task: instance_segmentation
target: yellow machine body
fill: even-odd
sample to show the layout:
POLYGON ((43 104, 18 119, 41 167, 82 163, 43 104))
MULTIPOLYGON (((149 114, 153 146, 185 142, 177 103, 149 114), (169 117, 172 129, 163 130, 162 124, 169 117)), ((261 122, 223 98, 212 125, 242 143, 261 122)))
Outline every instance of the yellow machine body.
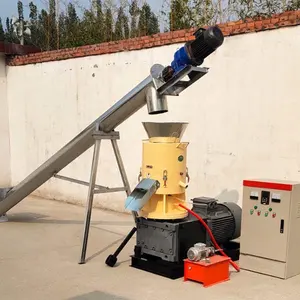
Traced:
POLYGON ((187 214, 186 210, 179 207, 178 204, 185 202, 186 198, 185 192, 188 184, 186 179, 188 175, 187 172, 187 151, 188 143, 184 142, 180 142, 180 138, 170 137, 153 137, 143 142, 143 159, 141 171, 141 178, 150 178, 159 181, 160 186, 154 195, 150 199, 140 212, 140 215, 146 218, 153 219, 161 219, 165 220, 186 218, 187 214))

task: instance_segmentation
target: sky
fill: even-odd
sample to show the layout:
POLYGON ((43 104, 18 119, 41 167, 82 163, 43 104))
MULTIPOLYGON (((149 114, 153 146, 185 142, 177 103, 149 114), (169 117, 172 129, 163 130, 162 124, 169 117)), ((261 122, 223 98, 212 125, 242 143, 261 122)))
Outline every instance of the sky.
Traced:
MULTIPOLYGON (((10 17, 17 16, 17 0, 0 0, 0 17, 2 18, 3 22, 4 24, 5 22, 6 17, 10 17)), ((163 0, 148 0, 148 3, 152 6, 153 10, 157 12, 160 11, 162 6, 163 0)), ((72 2, 76 3, 76 2, 83 6, 88 6, 90 2, 90 0, 77 0, 72 2)), ((32 0, 22 0, 25 10, 25 16, 29 15, 28 14, 28 9, 25 8, 29 6, 28 5, 32 0)), ((47 1, 43 0, 33 0, 34 4, 35 3, 40 7, 47 1)), ((114 2, 118 2, 117 0, 114 2)), ((65 2, 66 0, 62 1, 65 2)))

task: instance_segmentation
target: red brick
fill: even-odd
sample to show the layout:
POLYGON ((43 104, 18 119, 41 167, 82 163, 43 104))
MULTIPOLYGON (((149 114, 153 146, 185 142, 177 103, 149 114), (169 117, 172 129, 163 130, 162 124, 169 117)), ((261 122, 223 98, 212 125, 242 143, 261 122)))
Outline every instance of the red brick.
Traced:
POLYGON ((160 34, 154 34, 150 37, 155 38, 159 38, 160 36, 160 34))
POLYGON ((255 23, 255 30, 262 30, 264 25, 261 23, 255 23))
POLYGON ((230 35, 231 31, 230 29, 229 31, 229 28, 225 30, 223 30, 223 35, 226 36, 230 35))
POLYGON ((291 22, 289 21, 281 21, 283 22, 279 22, 278 25, 283 27, 284 26, 292 25, 291 24, 291 22))
POLYGON ((266 29, 273 29, 277 28, 277 25, 275 24, 269 24, 265 25, 266 27, 266 29))
POLYGON ((228 26, 235 26, 236 24, 236 22, 229 22, 225 25, 228 26))
POLYGON ((237 21, 234 23, 237 25, 243 24, 243 21, 241 20, 237 21))
POLYGON ((230 32, 233 34, 237 34, 240 33, 240 29, 238 28, 232 28, 234 29, 230 32))
POLYGON ((150 42, 152 43, 149 43, 145 45, 147 48, 151 48, 155 46, 154 43, 155 42, 150 42))
POLYGON ((280 19, 279 17, 280 21, 288 21, 289 20, 289 16, 287 15, 283 15, 285 16, 281 16, 280 19))
POLYGON ((185 38, 179 37, 180 38, 173 39, 174 43, 178 43, 186 41, 185 40, 185 38))
POLYGON ((271 19, 266 19, 262 21, 264 25, 265 24, 270 24, 271 23, 271 19))
POLYGON ((251 22, 247 23, 247 28, 252 29, 254 29, 255 25, 255 23, 254 22, 251 22))
POLYGON ((187 31, 192 34, 198 29, 194 27, 192 27, 194 28, 191 28, 187 31))
POLYGON ((160 38, 163 40, 166 40, 170 38, 172 36, 168 35, 164 35, 160 38))
POLYGON ((279 22, 279 18, 273 18, 271 21, 272 24, 275 24, 279 22))
POLYGON ((184 30, 182 30, 178 32, 179 37, 185 37, 186 31, 184 30))
POLYGON ((156 46, 158 46, 163 45, 162 41, 155 41, 154 44, 156 46))
POLYGON ((290 15, 288 16, 288 20, 296 20, 297 19, 297 15, 295 14, 290 15))
POLYGON ((254 21, 253 18, 246 18, 245 21, 247 23, 253 22, 254 21))
POLYGON ((295 25, 300 24, 296 21, 298 20, 289 20, 289 25, 292 26, 290 25, 295 25))

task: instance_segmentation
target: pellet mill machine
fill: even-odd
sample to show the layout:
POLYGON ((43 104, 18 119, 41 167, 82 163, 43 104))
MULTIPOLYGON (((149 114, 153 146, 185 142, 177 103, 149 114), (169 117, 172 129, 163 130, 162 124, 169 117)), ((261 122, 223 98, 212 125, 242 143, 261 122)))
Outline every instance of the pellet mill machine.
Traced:
POLYGON ((132 211, 135 226, 114 254, 110 255, 106 261, 107 265, 114 266, 117 260, 117 256, 132 236, 137 232, 137 240, 132 262, 132 266, 174 278, 182 275, 182 260, 188 256, 192 258, 202 257, 204 253, 212 253, 210 245, 214 244, 216 250, 225 253, 227 243, 239 236, 240 216, 240 209, 232 203, 217 203, 216 199, 200 198, 193 198, 193 208, 189 209, 185 206, 186 198, 185 192, 188 185, 187 158, 187 143, 180 141, 187 126, 185 123, 143 123, 150 139, 143 142, 143 161, 141 170, 140 181, 135 189, 131 192, 117 141, 120 137, 117 127, 145 105, 150 115, 162 114, 168 112, 167 97, 176 97, 208 73, 208 68, 199 67, 207 57, 216 51, 224 43, 224 37, 217 25, 206 29, 200 28, 194 34, 194 38, 176 51, 172 62, 167 67, 156 63, 151 67, 149 75, 121 99, 110 108, 21 182, 15 186, 0 188, 0 222, 8 221, 8 212, 15 206, 52 177, 89 187, 88 192, 81 253, 79 263, 84 265, 86 254, 94 195, 98 194, 125 191, 127 195, 126 208, 132 211), (112 145, 124 186, 117 188, 111 188, 96 184, 96 179, 101 141, 110 140, 112 145), (94 149, 89 182, 60 175, 60 171, 94 145, 94 149))
MULTIPOLYGON (((238 243, 232 241, 240 236, 241 214, 241 209, 236 203, 220 203, 215 199, 204 197, 192 198, 192 209, 188 209, 189 204, 186 198, 186 192, 190 179, 188 172, 187 161, 188 143, 181 140, 188 123, 161 123, 145 122, 143 124, 149 138, 143 142, 142 165, 138 184, 126 200, 125 207, 137 214, 137 225, 133 231, 137 233, 136 244, 131 260, 131 265, 136 268, 174 279, 182 277, 184 270, 184 260, 188 257, 192 260, 199 258, 208 258, 204 254, 214 254, 218 251, 222 251, 224 256, 229 256, 233 262, 239 258, 239 248, 238 243)), ((105 263, 112 266, 116 263, 116 257, 110 255, 105 263)))

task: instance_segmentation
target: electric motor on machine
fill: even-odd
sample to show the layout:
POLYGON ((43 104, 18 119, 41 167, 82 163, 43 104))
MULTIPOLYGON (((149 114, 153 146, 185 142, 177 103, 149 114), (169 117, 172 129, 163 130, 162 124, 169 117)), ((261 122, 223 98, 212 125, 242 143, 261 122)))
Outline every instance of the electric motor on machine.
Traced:
POLYGON ((239 238, 241 233, 241 219, 242 211, 241 207, 233 202, 218 203, 217 199, 205 197, 201 197, 192 199, 193 205, 192 210, 196 213, 203 219, 207 222, 218 244, 226 243, 232 240, 239 238))
POLYGON ((207 247, 206 244, 202 243, 198 243, 196 244, 188 250, 187 254, 187 258, 191 261, 199 261, 207 258, 215 254, 215 248, 211 247, 207 247))

